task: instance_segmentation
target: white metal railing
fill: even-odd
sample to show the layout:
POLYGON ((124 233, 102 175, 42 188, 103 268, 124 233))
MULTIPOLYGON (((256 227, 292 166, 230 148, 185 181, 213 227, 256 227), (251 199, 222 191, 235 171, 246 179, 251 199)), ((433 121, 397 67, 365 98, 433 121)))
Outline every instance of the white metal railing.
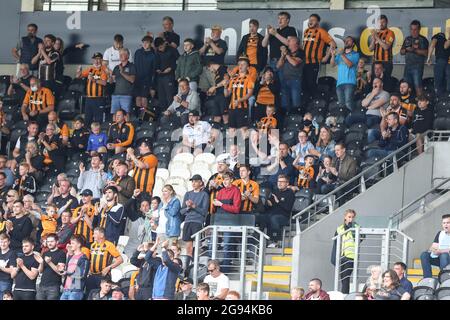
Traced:
POLYGON ((445 185, 450 182, 450 178, 447 178, 440 183, 436 186, 421 195, 400 209, 389 217, 389 223, 390 227, 394 228, 398 228, 401 223, 419 210, 421 213, 425 213, 426 205, 431 201, 435 200, 439 196, 441 196, 450 191, 448 188, 445 188, 445 185))
POLYGON ((359 285, 365 283, 369 275, 367 271, 369 267, 374 265, 381 266, 382 270, 386 270, 396 262, 400 261, 406 263, 408 256, 408 252, 409 242, 415 241, 402 232, 396 229, 384 228, 366 228, 356 227, 347 230, 331 239, 336 242, 336 249, 335 254, 336 260, 335 267, 334 288, 335 292, 339 290, 339 280, 351 280, 350 287, 350 292, 354 292, 359 291, 359 285), (354 233, 354 256, 352 272, 348 272, 342 267, 348 267, 349 264, 341 263, 342 252, 341 251, 342 237, 349 232, 354 233), (345 274, 344 278, 341 274, 345 274))
MULTIPOLYGON (((320 218, 320 214, 332 214, 337 208, 357 195, 366 191, 368 187, 376 183, 397 170, 402 165, 418 156, 416 143, 418 138, 416 138, 394 152, 372 164, 354 177, 328 194, 323 196, 297 214, 292 217, 290 230, 292 230, 292 222, 295 221, 296 231, 297 235, 317 222, 320 218)), ((449 141, 450 137, 450 131, 430 131, 425 132, 425 151, 432 149, 428 142, 443 141, 449 141)))
POLYGON ((256 296, 258 300, 262 300, 263 286, 263 273, 266 243, 266 241, 270 238, 256 227, 248 226, 227 226, 211 225, 204 228, 191 237, 194 239, 194 263, 193 274, 194 288, 196 288, 199 280, 206 275, 200 273, 200 261, 205 266, 208 260, 213 259, 221 260, 221 270, 227 275, 233 277, 238 276, 240 281, 240 295, 244 298, 246 294, 246 274, 250 272, 256 274, 256 296), (227 238, 232 240, 231 244, 225 240, 227 238))

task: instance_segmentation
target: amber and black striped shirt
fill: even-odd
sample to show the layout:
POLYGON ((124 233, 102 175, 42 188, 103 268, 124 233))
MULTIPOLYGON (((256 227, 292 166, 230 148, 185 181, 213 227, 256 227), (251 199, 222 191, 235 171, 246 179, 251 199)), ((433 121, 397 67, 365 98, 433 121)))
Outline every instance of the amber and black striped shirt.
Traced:
POLYGON ((24 99, 23 104, 27 106, 29 111, 40 111, 50 106, 54 106, 55 102, 54 96, 50 89, 46 88, 47 87, 42 87, 41 89, 35 92, 28 90, 24 99))
POLYGON ((114 245, 114 244, 108 241, 105 241, 101 243, 95 242, 91 245, 90 256, 91 254, 90 263, 90 271, 94 274, 98 274, 102 272, 102 270, 111 264, 114 258, 121 256, 119 252, 114 245))
POLYGON ((142 192, 146 192, 147 193, 152 194, 155 180, 156 171, 158 164, 158 160, 156 156, 150 153, 142 156, 137 159, 149 165, 149 169, 140 169, 137 167, 135 167, 133 178, 136 184, 136 189, 138 189, 142 192))
POLYGON ((395 36, 394 32, 389 29, 385 29, 378 32, 377 34, 379 38, 388 44, 391 44, 391 47, 387 50, 382 47, 379 43, 375 43, 374 54, 374 61, 391 62, 393 58, 393 47, 392 45, 395 40, 395 36))
MULTIPOLYGON (((89 244, 93 242, 93 232, 92 230, 84 220, 84 218, 81 218, 77 223, 74 233, 74 234, 83 236, 89 244)), ((94 205, 90 205, 86 214, 87 214, 89 218, 93 220, 94 217, 96 213, 96 209, 94 205)), ((73 218, 77 218, 80 213, 81 213, 82 207, 82 206, 76 208, 73 212, 73 218)))
POLYGON ((105 66, 102 66, 99 68, 92 66, 82 71, 81 77, 86 78, 91 74, 94 78, 93 80, 88 79, 86 89, 86 93, 88 97, 97 98, 95 97, 100 97, 104 96, 104 88, 106 87, 98 83, 96 83, 96 80, 102 80, 107 81, 108 77, 105 66))
POLYGON ((300 189, 308 189, 310 186, 310 182, 314 177, 315 172, 313 167, 311 166, 309 167, 301 166, 297 168, 299 170, 299 174, 297 184, 300 189))
POLYGON ((322 28, 309 28, 304 31, 303 49, 305 54, 305 64, 320 64, 322 59, 323 59, 326 46, 330 44, 332 40, 332 38, 327 31, 322 28))
POLYGON ((250 90, 254 90, 254 83, 251 78, 249 73, 244 75, 240 75, 232 80, 231 78, 229 85, 228 90, 231 91, 231 99, 229 109, 243 109, 241 108, 248 109, 248 100, 242 101, 244 102, 239 102, 237 108, 234 104, 234 101, 242 98, 248 94, 250 90))
POLYGON ((209 190, 209 186, 211 181, 214 181, 218 186, 217 188, 210 191, 210 202, 209 213, 212 214, 216 212, 216 208, 213 204, 213 202, 216 197, 218 191, 223 188, 223 178, 221 174, 217 173, 210 178, 210 179, 207 186, 207 190, 209 190))
MULTIPOLYGON (((233 181, 233 185, 235 185, 240 191, 242 195, 245 191, 250 191, 252 197, 259 197, 260 192, 259 185, 255 181, 251 180, 246 184, 244 180, 243 179, 240 179, 233 181)), ((247 199, 241 202, 241 212, 250 212, 254 209, 254 204, 248 199, 247 199)))

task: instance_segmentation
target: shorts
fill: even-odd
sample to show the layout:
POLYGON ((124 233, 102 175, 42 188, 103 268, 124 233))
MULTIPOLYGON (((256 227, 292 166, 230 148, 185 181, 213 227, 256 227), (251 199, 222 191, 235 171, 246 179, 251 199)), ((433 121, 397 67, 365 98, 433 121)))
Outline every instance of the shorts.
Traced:
POLYGON ((242 109, 231 109, 228 111, 229 115, 229 127, 234 129, 238 129, 249 126, 249 118, 248 109, 240 108, 242 109))
POLYGON ((150 86, 146 84, 142 83, 135 83, 134 86, 134 92, 133 92, 135 97, 141 97, 146 98, 149 96, 150 92, 150 86))
POLYGON ((207 101, 205 103, 206 110, 206 114, 210 116, 221 116, 224 114, 226 107, 226 98, 220 95, 216 95, 212 97, 208 97, 207 101))
POLYGON ((185 222, 184 224, 183 231, 183 235, 182 240, 186 242, 187 241, 191 241, 195 240, 191 237, 198 232, 203 228, 202 224, 194 222, 185 222))

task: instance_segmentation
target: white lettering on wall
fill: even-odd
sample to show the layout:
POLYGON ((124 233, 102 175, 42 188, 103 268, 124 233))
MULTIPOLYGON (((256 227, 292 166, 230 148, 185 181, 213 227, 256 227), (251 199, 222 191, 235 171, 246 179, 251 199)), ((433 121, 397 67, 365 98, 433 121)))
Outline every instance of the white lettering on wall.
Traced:
POLYGON ((80 30, 81 28, 81 12, 79 11, 69 11, 66 13, 71 15, 66 19, 66 25, 69 30, 80 30))

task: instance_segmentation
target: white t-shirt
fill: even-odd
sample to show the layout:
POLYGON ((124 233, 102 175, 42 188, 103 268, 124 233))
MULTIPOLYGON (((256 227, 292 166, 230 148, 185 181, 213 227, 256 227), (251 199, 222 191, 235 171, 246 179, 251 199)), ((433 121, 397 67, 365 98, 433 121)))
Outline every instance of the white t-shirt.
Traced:
POLYGON ((166 230, 166 224, 168 220, 165 214, 165 210, 163 209, 159 209, 158 211, 154 211, 153 214, 152 214, 154 218, 158 218, 158 225, 156 229, 156 233, 159 234, 165 234, 166 230))
MULTIPOLYGON (((108 67, 111 71, 115 70, 113 69, 120 64, 120 50, 118 50, 113 46, 105 50, 103 57, 103 60, 108 61, 108 67)), ((129 61, 133 63, 133 57, 130 52, 129 61)))
POLYGON ((207 275, 204 280, 204 283, 207 283, 210 287, 210 296, 216 296, 220 293, 222 289, 229 289, 229 279, 225 274, 221 273, 218 277, 215 278, 210 275, 207 275))
POLYGON ((184 126, 182 134, 188 138, 189 143, 194 143, 195 146, 198 146, 202 144, 207 144, 210 137, 211 130, 211 126, 208 122, 204 121, 198 121, 197 124, 192 127, 189 123, 184 126))

